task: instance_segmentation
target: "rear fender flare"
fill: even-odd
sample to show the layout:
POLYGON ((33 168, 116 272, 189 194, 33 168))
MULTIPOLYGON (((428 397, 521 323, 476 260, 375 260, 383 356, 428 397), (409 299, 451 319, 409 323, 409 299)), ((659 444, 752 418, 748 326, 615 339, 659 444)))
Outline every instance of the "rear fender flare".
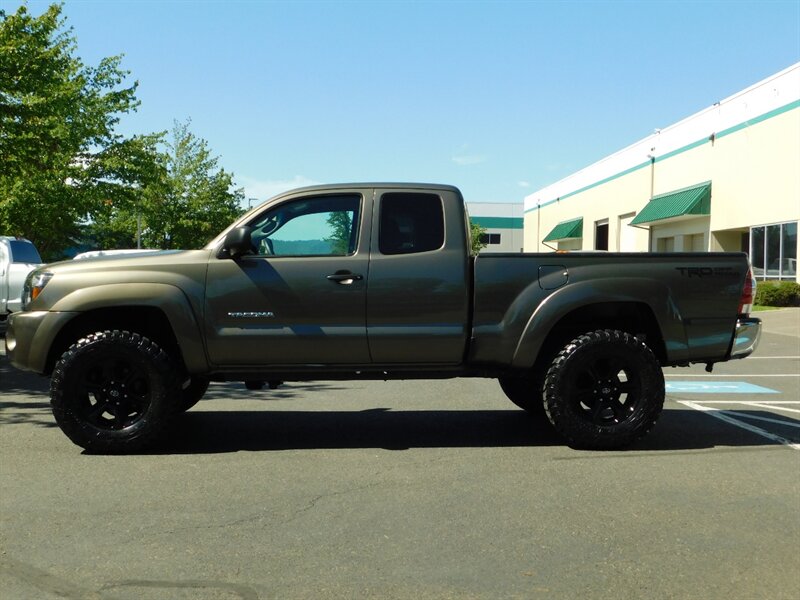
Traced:
MULTIPOLYGON (((688 356, 688 342, 682 317, 669 287, 659 280, 639 278, 617 278, 592 280, 572 283, 552 293, 538 306, 529 319, 514 353, 512 364, 513 368, 525 369, 534 364, 545 341, 556 324, 573 312, 581 308, 602 303, 635 303, 648 305, 655 316, 665 342, 665 350, 669 361, 677 361, 688 356)), ((598 323, 597 329, 604 327, 602 323, 598 323)))

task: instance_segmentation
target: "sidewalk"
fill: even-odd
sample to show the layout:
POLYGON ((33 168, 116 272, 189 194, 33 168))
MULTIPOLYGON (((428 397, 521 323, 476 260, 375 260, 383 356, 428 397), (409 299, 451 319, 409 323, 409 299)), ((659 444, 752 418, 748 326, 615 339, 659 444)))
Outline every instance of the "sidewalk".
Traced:
POLYGON ((784 335, 794 336, 800 338, 800 307, 791 307, 770 311, 762 311, 751 313, 751 316, 762 320, 762 328, 763 332, 784 335))

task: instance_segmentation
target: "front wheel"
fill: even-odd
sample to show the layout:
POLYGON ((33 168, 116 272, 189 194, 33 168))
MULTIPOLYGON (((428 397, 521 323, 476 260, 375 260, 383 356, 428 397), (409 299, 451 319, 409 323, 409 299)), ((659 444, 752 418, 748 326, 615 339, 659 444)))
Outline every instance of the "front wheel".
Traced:
POLYGON ((547 373, 544 388, 544 407, 549 419, 556 429, 574 446, 589 449, 607 449, 623 447, 642 437, 653 427, 663 408, 665 389, 663 374, 656 358, 647 345, 629 333, 615 330, 600 330, 581 335, 565 346, 553 361, 547 373))
POLYGON ((179 384, 172 361, 157 344, 137 334, 124 331, 105 331, 95 333, 80 340, 66 351, 55 366, 51 382, 51 404, 56 421, 64 433, 76 444, 91 452, 117 454, 141 450, 157 438, 174 412, 173 400, 180 395, 179 384))

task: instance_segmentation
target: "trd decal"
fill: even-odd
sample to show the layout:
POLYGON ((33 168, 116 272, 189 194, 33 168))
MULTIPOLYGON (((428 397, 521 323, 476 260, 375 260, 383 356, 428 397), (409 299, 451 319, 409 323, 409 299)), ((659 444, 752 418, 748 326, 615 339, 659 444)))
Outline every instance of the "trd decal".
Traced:
POLYGON ((700 278, 709 277, 739 278, 742 274, 733 268, 729 267, 676 267, 675 269, 680 272, 682 276, 691 278, 696 277, 700 278))

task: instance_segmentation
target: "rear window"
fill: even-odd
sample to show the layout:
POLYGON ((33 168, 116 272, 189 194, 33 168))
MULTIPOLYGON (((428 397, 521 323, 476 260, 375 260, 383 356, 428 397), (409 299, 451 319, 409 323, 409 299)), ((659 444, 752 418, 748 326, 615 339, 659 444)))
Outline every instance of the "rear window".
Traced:
POLYGON ((17 240, 11 240, 9 243, 11 254, 11 262, 16 263, 41 263, 42 261, 40 256, 34 245, 30 242, 17 240))
POLYGON ((437 250, 444 245, 444 219, 442 203, 440 197, 432 194, 416 193, 386 193, 381 198, 379 244, 380 252, 385 255, 408 254, 437 250))

